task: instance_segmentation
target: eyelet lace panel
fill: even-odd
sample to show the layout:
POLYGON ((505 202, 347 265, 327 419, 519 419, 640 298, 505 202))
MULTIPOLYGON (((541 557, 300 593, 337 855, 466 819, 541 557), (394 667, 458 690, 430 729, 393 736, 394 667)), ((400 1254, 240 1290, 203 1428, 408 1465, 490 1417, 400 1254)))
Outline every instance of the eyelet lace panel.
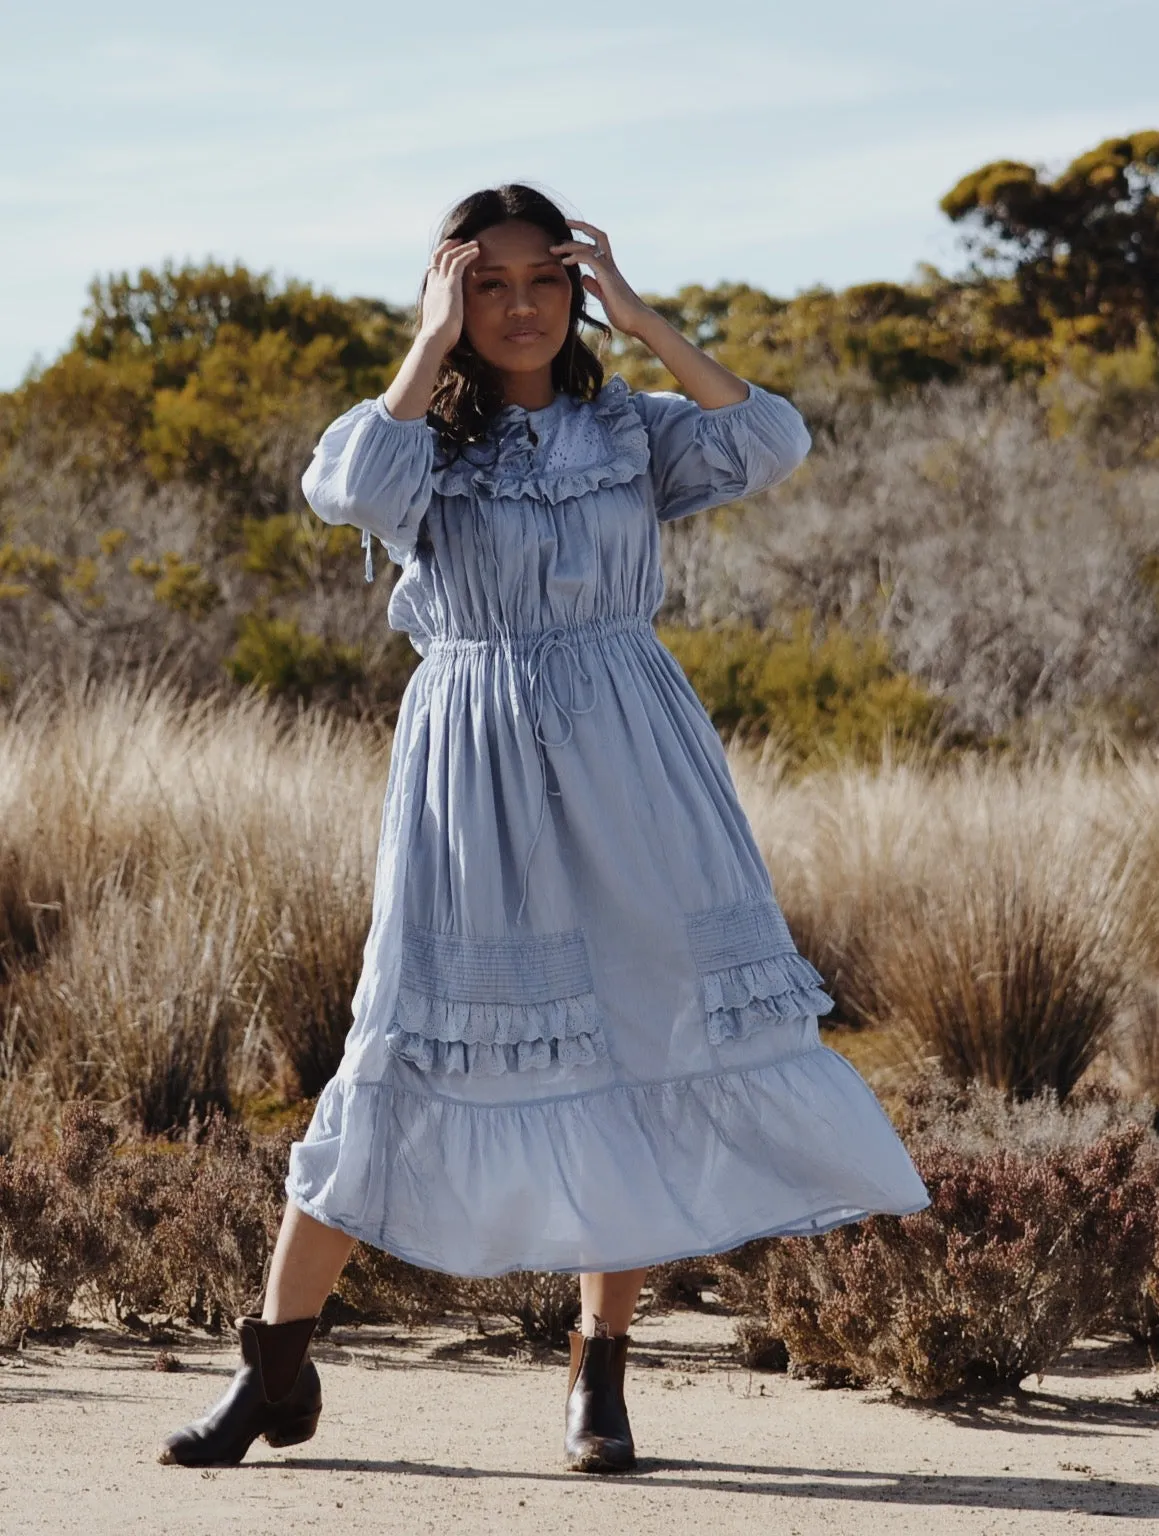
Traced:
POLYGON ((686 916, 686 926, 694 959, 702 977, 708 1036, 712 1044, 747 1037, 760 1027, 780 1020, 830 1012, 835 1003, 823 989, 823 977, 796 949, 782 913, 772 898, 758 897, 706 909, 686 916))
POLYGON ((550 423, 550 441, 540 463, 520 417, 510 417, 499 424, 498 434, 484 444, 467 444, 458 459, 432 469, 432 484, 441 495, 482 495, 492 499, 527 497, 556 503, 613 484, 625 483, 648 468, 650 450, 646 429, 632 401, 628 383, 617 373, 605 384, 594 401, 580 403, 577 409, 550 423))
POLYGON ((586 943, 582 928, 526 939, 469 938, 422 929, 407 921, 403 932, 400 981, 395 1017, 385 1041, 393 1051, 426 1071, 501 1073, 553 1066, 590 1064, 607 1054, 601 1011, 593 991, 586 943))

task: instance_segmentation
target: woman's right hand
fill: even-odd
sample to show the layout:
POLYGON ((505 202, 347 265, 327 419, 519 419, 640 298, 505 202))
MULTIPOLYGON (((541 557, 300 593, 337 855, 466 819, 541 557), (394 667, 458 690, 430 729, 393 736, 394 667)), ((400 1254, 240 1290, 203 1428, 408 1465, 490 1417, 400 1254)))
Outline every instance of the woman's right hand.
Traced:
POLYGON ((422 314, 419 333, 442 347, 444 354, 452 348, 460 338, 464 317, 463 279, 466 269, 479 255, 479 243, 475 240, 466 241, 450 238, 440 243, 432 255, 422 299, 422 314))

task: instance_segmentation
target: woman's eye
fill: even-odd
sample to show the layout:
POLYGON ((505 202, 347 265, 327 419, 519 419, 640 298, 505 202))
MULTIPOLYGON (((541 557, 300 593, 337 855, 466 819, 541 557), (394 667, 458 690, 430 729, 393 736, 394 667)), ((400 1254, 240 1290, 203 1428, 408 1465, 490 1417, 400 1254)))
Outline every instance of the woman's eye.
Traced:
MULTIPOLYGON (((501 281, 496 279, 480 280, 479 287, 481 291, 485 291, 502 286, 501 281)), ((536 278, 534 281, 555 284, 558 280, 557 275, 545 274, 536 278)))

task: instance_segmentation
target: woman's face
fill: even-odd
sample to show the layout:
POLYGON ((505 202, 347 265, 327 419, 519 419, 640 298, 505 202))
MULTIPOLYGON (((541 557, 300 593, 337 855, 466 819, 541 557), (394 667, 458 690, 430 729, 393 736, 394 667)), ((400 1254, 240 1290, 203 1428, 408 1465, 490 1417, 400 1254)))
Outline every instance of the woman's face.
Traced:
POLYGON ((548 368, 568 337, 572 291, 566 267, 550 251, 551 235, 536 225, 520 220, 510 220, 483 230, 476 236, 481 250, 464 277, 464 332, 477 353, 502 374, 533 372, 548 368))

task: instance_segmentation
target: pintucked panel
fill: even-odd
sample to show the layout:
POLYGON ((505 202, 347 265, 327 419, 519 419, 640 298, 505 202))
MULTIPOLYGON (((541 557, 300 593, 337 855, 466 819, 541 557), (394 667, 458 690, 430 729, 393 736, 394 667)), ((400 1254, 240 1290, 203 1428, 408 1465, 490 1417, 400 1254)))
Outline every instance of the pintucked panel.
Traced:
POLYGON ((423 929, 407 921, 403 932, 398 1000, 387 1043, 394 1052, 426 1071, 498 1073, 589 1064, 607 1054, 601 1011, 593 989, 588 949, 582 928, 522 939, 469 937, 423 929))

